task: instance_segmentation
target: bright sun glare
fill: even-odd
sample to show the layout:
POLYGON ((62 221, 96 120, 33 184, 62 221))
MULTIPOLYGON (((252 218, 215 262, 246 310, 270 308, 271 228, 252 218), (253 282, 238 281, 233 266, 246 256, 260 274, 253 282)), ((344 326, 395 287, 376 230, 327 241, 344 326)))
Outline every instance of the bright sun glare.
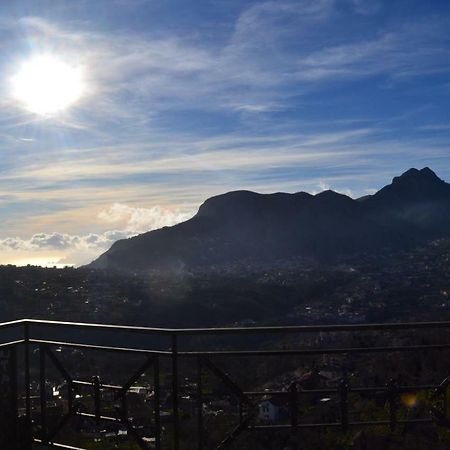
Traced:
POLYGON ((82 75, 82 71, 80 67, 73 66, 54 56, 50 55, 37 55, 23 63, 19 70, 12 79, 12 91, 14 98, 18 100, 27 110, 40 115, 51 115, 65 110, 76 102, 82 96, 84 89, 82 75))

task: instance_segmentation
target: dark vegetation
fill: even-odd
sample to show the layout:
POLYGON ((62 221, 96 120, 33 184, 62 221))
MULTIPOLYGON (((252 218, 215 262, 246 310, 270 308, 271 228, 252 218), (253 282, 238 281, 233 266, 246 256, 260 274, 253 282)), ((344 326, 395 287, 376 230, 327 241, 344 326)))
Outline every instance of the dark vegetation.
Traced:
POLYGON ((144 273, 126 274, 82 268, 51 269, 36 267, 22 267, 6 266, 0 267, 0 312, 2 322, 26 317, 33 318, 151 326, 173 327, 255 325, 253 324, 350 323, 407 320, 443 319, 449 317, 450 299, 450 240, 441 239, 409 251, 378 255, 364 255, 343 259, 331 265, 295 260, 287 260, 275 267, 234 266, 228 269, 191 272, 181 271, 163 274, 157 271, 144 273))

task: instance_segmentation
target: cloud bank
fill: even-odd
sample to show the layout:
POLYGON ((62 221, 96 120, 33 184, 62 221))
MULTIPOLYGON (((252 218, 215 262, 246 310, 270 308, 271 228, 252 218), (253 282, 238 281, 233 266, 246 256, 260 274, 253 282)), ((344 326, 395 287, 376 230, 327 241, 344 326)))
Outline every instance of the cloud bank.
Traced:
POLYGON ((26 254, 38 255, 42 252, 53 252, 57 255, 62 252, 65 256, 49 263, 75 265, 85 264, 102 252, 106 250, 117 240, 131 237, 138 234, 178 223, 186 220, 193 215, 188 213, 155 206, 149 209, 131 207, 127 205, 116 203, 106 210, 99 213, 100 220, 115 225, 122 225, 121 229, 108 230, 101 233, 91 233, 84 235, 77 235, 56 232, 48 233, 37 233, 26 239, 15 237, 10 237, 0 240, 0 251, 15 252, 26 254))

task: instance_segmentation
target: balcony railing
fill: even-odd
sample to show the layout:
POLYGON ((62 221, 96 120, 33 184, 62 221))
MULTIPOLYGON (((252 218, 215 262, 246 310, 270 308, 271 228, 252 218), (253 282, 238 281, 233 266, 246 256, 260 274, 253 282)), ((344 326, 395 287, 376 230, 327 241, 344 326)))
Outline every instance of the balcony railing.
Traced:
POLYGON ((405 425, 433 424, 449 428, 450 420, 447 407, 449 378, 444 358, 437 357, 450 349, 450 322, 268 327, 255 327, 168 329, 50 321, 24 319, 0 324, 0 389, 4 394, 0 401, 4 441, 0 447, 15 449, 37 446, 74 449, 83 448, 71 443, 64 443, 65 430, 72 419, 92 421, 99 430, 104 422, 118 425, 142 449, 229 448, 246 433, 285 433, 294 449, 300 432, 330 428, 345 434, 350 429, 368 427, 384 427, 391 432, 405 425), (287 360, 287 369, 295 369, 300 363, 311 368, 311 373, 319 373, 321 363, 340 368, 341 375, 333 381, 311 386, 290 370, 285 371, 292 378, 278 383, 278 388, 262 387, 261 380, 273 372, 276 379, 283 371, 278 362, 263 375, 251 372, 265 370, 262 362, 287 360), (214 395, 213 378, 228 398, 234 398, 224 408, 236 406, 236 414, 226 416, 237 422, 216 442, 210 441, 211 430, 204 424, 208 414, 205 407, 214 395), (150 371, 152 376, 145 379, 150 391, 146 397, 153 409, 148 415, 152 437, 143 436, 141 430, 130 417, 129 392, 150 371), (403 383, 401 377, 395 378, 390 365, 397 360, 401 366, 407 359, 441 361, 442 367, 426 370, 425 382, 418 382, 420 371, 413 377, 414 383, 403 383), (87 360, 90 365, 100 353, 111 356, 102 359, 101 364, 109 366, 110 377, 106 381, 96 373, 98 366, 88 366, 92 373, 82 379, 75 360, 75 368, 68 369, 67 360, 81 358, 89 352, 96 354, 87 360), (62 379, 65 411, 56 419, 49 416, 49 371, 62 379), (367 373, 353 366, 372 364, 376 355, 410 355, 387 360, 386 367, 377 367, 386 376, 377 384, 369 383, 367 373), (382 397, 384 417, 365 417, 353 409, 355 397, 375 399, 382 397), (317 405, 330 399, 334 401, 336 415, 304 416, 304 405, 317 405), (286 413, 284 418, 263 417, 260 407, 268 398, 283 405, 280 410, 286 413), (404 414, 403 404, 413 403, 421 392, 423 407, 419 415, 404 414), (110 381, 123 363, 129 378, 121 384, 110 381), (80 390, 88 391, 90 411, 78 400, 80 390), (113 406, 105 407, 106 392, 113 406), (126 355, 133 355, 133 361, 125 363, 126 355))

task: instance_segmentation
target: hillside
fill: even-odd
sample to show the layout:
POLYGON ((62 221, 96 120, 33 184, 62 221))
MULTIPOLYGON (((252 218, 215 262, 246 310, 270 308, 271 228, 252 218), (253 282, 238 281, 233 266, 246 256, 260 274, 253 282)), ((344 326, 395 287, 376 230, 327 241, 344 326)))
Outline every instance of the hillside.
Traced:
POLYGON ((323 260, 361 253, 406 249, 430 239, 450 236, 450 184, 440 179, 429 167, 421 170, 410 169, 373 195, 357 200, 330 190, 313 195, 303 192, 291 194, 284 193, 260 194, 248 191, 235 191, 207 199, 193 218, 183 223, 142 234, 132 238, 118 241, 106 252, 90 264, 91 268, 112 269, 126 271, 130 270, 194 268, 256 262, 265 264, 293 257, 305 257, 323 260))

